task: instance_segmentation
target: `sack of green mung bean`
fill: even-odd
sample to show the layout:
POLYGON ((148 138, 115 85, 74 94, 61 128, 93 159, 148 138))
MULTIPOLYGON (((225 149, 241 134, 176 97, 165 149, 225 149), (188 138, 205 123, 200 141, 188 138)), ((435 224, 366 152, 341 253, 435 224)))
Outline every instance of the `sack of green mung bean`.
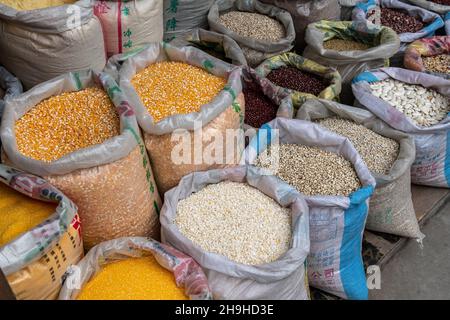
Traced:
POLYGON ((303 193, 310 210, 310 232, 311 246, 308 258, 308 281, 311 286, 347 299, 368 299, 368 291, 362 257, 362 238, 368 211, 369 199, 375 189, 375 180, 354 147, 348 139, 332 133, 316 124, 305 121, 278 118, 262 127, 245 150, 245 162, 262 167, 289 183, 292 189, 303 193))
POLYGON ((243 66, 248 65, 244 55, 244 54, 238 44, 232 39, 226 35, 198 28, 181 35, 170 42, 170 44, 178 47, 187 46, 193 46, 198 48, 219 59, 234 65, 243 66))
MULTIPOLYGON (((286 53, 270 58, 265 61, 255 69, 257 74, 269 80, 276 85, 279 92, 284 92, 291 95, 294 103, 295 107, 300 107, 305 100, 311 98, 321 98, 331 100, 338 100, 341 92, 342 85, 341 81, 341 77, 338 71, 333 68, 324 66, 294 53, 286 53), (299 78, 297 83, 290 83, 283 85, 286 81, 280 80, 281 82, 271 78, 272 72, 288 67, 291 67, 305 73, 305 77, 299 78), (289 88, 285 86, 290 85, 292 86, 289 88)), ((288 76, 291 80, 294 77, 288 76)))
POLYGON ((309 250, 308 208, 302 196, 295 192, 286 184, 254 167, 238 166, 225 169, 193 173, 183 178, 177 187, 166 193, 165 202, 161 212, 162 241, 193 257, 205 271, 215 299, 250 299, 301 300, 310 299, 305 268, 305 260, 309 250))
POLYGON ((296 34, 296 38, 295 47, 297 52, 301 52, 305 46, 304 38, 306 27, 307 29, 308 24, 322 20, 340 20, 341 11, 340 6, 336 0, 297 0, 293 1, 289 0, 261 0, 261 2, 273 5, 288 11, 292 16, 294 23, 296 34))
POLYGON ((42 176, 72 199, 78 207, 83 229, 85 247, 89 248, 102 241, 124 236, 146 236, 159 237, 158 212, 161 202, 153 177, 147 153, 132 109, 114 80, 108 74, 97 74, 91 70, 66 74, 37 86, 23 94, 7 100, 0 133, 7 162, 20 169, 42 176))
POLYGON ((208 21, 211 30, 224 34, 235 40, 241 46, 248 64, 253 67, 258 65, 264 60, 268 58, 292 50, 295 39, 295 30, 292 18, 289 12, 268 4, 264 4, 256 0, 217 0, 211 8, 208 15, 208 21))
POLYGON ((301 108, 297 115, 297 119, 316 122, 334 132, 349 138, 371 171, 376 180, 376 188, 369 204, 369 211, 366 228, 370 230, 388 233, 420 240, 424 237, 420 230, 413 205, 411 190, 411 166, 415 159, 415 150, 414 139, 406 134, 392 129, 385 123, 377 118, 369 111, 340 104, 332 101, 322 100, 308 100, 301 108))
MULTIPOLYGON (((9 97, 21 94, 23 90, 21 82, 17 78, 7 71, 4 67, 0 66, 0 122, 1 120, 3 111, 5 103, 4 101, 9 97)), ((1 146, 1 140, 0 142, 0 148, 1 146)))
POLYGON ((359 22, 349 22, 341 21, 337 22, 329 21, 322 21, 308 25, 305 38, 307 46, 303 54, 306 57, 320 64, 336 68, 342 78, 342 85, 341 102, 353 104, 353 96, 351 90, 351 82, 353 78, 363 71, 385 66, 389 64, 389 58, 393 56, 398 50, 400 45, 400 40, 396 33, 390 28, 375 26, 365 21, 359 22), (328 43, 329 40, 340 41, 344 40, 344 43, 328 43))
POLYGON ((404 2, 408 2, 411 4, 425 9, 434 12, 438 13, 443 16, 449 12, 450 12, 450 6, 448 0, 446 5, 445 1, 441 1, 441 3, 438 1, 418 0, 407 0, 404 2))
POLYGON ((442 78, 423 73, 397 68, 384 68, 363 73, 354 79, 353 90, 356 100, 356 105, 366 108, 395 129, 406 133, 414 137, 416 149, 416 157, 411 170, 413 183, 423 185, 448 188, 450 184, 450 149, 449 145, 450 139, 450 81, 442 78))
POLYGON ((242 93, 241 70, 192 47, 177 48, 165 43, 149 45, 138 53, 116 57, 116 61, 123 61, 119 71, 120 85, 136 112, 139 125, 143 129, 145 142, 151 160, 159 190, 162 194, 176 186, 182 177, 192 172, 224 167, 239 163, 244 146, 244 140, 240 130, 244 121, 245 101, 242 93))

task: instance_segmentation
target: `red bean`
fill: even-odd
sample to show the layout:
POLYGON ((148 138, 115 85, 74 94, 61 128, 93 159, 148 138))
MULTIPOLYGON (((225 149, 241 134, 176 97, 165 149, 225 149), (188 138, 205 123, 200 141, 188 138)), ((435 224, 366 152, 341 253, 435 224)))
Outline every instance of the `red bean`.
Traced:
POLYGON ((429 0, 432 2, 437 4, 446 5, 450 5, 450 0, 429 0))
POLYGON ((419 31, 425 27, 422 21, 415 17, 411 16, 406 12, 402 10, 393 9, 389 8, 381 8, 381 24, 388 27, 392 28, 397 34, 412 32, 410 33, 415 33, 419 31))
POLYGON ((245 123, 255 128, 260 128, 264 124, 276 118, 278 107, 271 99, 264 95, 261 88, 258 84, 253 81, 252 82, 248 81, 250 82, 245 82, 243 91, 245 98, 245 123))
POLYGON ((328 86, 327 82, 319 76, 309 73, 304 72, 294 67, 288 66, 290 67, 283 67, 273 70, 268 74, 267 78, 272 82, 278 86, 300 92, 308 93, 317 96, 328 86))

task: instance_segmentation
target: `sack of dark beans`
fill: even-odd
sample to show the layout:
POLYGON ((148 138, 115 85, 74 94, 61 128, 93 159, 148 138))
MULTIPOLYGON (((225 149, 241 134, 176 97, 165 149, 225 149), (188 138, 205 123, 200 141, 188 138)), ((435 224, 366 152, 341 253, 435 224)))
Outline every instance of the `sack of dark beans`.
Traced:
POLYGON ((366 229, 422 240, 424 236, 420 230, 413 205, 411 190, 411 166, 415 158, 415 148, 414 139, 406 134, 395 130, 367 110, 344 105, 333 101, 315 99, 306 101, 297 114, 297 119, 310 121, 317 123, 331 131, 349 139, 360 155, 376 180, 376 187, 373 195, 370 200, 368 218, 366 224, 366 229))
POLYGON ((398 35, 392 29, 385 27, 375 26, 366 21, 357 22, 333 21, 321 21, 309 25, 307 30, 305 39, 308 45, 305 50, 303 55, 308 58, 326 66, 333 67, 337 69, 342 78, 342 92, 340 98, 343 103, 352 104, 354 99, 351 89, 351 82, 353 78, 364 71, 389 65, 389 59, 399 50, 400 42, 398 35))
POLYGON ((295 39, 295 33, 294 24, 290 13, 274 6, 262 3, 256 0, 217 0, 211 8, 209 12, 208 19, 209 25, 211 30, 228 36, 236 41, 240 46, 243 51, 248 64, 254 68, 267 58, 292 50, 295 39))
POLYGON ((357 5, 353 11, 353 20, 358 21, 367 21, 393 29, 399 36, 401 43, 399 51, 390 59, 390 66, 399 67, 403 67, 403 61, 404 53, 408 44, 416 40, 434 35, 436 31, 444 25, 442 18, 437 14, 419 7, 407 4, 398 0, 367 0, 357 5))
POLYGON ((341 21, 347 21, 351 20, 352 14, 352 12, 357 3, 364 1, 365 0, 338 0, 339 4, 341 8, 341 21))
POLYGON ((287 93, 292 95, 292 99, 295 107, 300 107, 306 99, 321 98, 331 100, 337 100, 341 91, 341 77, 336 69, 324 66, 296 54, 292 53, 285 53, 266 60, 255 70, 257 74, 265 78, 278 87, 278 91, 287 93))
POLYGON ((273 5, 288 11, 292 16, 294 23, 296 34, 296 39, 295 48, 297 52, 301 52, 304 48, 306 44, 304 40, 305 31, 308 25, 308 24, 322 20, 339 20, 341 13, 340 6, 336 0, 297 0, 293 1, 289 0, 261 0, 261 2, 273 5))
POLYGON ((448 0, 405 0, 405 2, 408 2, 413 5, 418 6, 427 10, 432 11, 438 13, 443 16, 450 12, 450 1, 448 0))

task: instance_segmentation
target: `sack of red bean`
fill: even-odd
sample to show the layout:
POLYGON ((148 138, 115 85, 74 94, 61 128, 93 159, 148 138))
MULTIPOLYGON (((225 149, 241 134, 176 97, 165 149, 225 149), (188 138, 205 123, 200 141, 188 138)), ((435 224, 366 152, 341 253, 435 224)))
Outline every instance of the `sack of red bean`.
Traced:
POLYGON ((285 53, 268 59, 256 68, 256 73, 260 76, 265 78, 278 87, 277 90, 291 95, 295 107, 300 107, 303 102, 309 98, 321 98, 331 100, 337 100, 341 91, 341 77, 337 70, 333 68, 324 66, 294 53, 285 53))
POLYGON ((321 21, 309 25, 306 32, 306 41, 308 45, 303 54, 305 57, 315 61, 320 64, 327 66, 336 68, 342 78, 342 85, 341 102, 353 104, 353 96, 351 90, 351 80, 360 73, 364 71, 389 65, 389 58, 393 56, 398 50, 400 45, 400 40, 396 33, 390 28, 375 26, 365 21, 358 22, 330 21, 321 21))
POLYGON ((373 23, 391 28, 398 34, 401 42, 400 50, 395 56, 391 58, 391 66, 397 66, 401 67, 403 62, 403 54, 408 44, 416 40, 434 35, 434 33, 444 25, 442 18, 438 14, 419 7, 407 4, 398 0, 370 0, 357 4, 353 12, 353 20, 358 21, 369 21, 373 23))
POLYGON ((434 37, 417 40, 408 46, 405 52, 404 63, 405 68, 420 72, 424 72, 445 78, 450 80, 450 36, 436 36, 434 37))
POLYGON ((356 77, 352 86, 356 101, 356 105, 366 108, 395 129, 414 136, 416 148, 416 157, 411 169, 412 183, 422 185, 438 187, 450 187, 450 80, 424 73, 397 68, 384 68, 363 73, 356 77))
POLYGON ((203 29, 197 28, 179 36, 169 43, 172 45, 178 47, 189 46, 193 46, 219 59, 231 64, 239 66, 244 66, 248 64, 242 50, 234 40, 226 35, 203 29))
POLYGON ((450 0, 406 0, 406 2, 408 2, 413 5, 421 7, 427 10, 432 11, 438 13, 442 16, 446 15, 450 10, 450 0))
POLYGON ((350 139, 352 143, 364 161, 376 180, 376 188, 370 200, 368 218, 366 224, 366 229, 422 240, 424 236, 420 231, 412 201, 411 186, 411 166, 415 159, 415 145, 412 137, 402 132, 393 129, 370 112, 366 110, 345 105, 332 101, 315 99, 309 100, 302 106, 297 115, 297 119, 314 122, 335 133, 350 139))
POLYGON ((242 48, 248 64, 253 67, 256 66, 266 59, 284 52, 290 51, 293 47, 295 39, 295 30, 293 20, 289 12, 268 4, 264 4, 256 0, 217 0, 211 8, 208 15, 208 21, 211 30, 228 36, 235 40, 242 48))

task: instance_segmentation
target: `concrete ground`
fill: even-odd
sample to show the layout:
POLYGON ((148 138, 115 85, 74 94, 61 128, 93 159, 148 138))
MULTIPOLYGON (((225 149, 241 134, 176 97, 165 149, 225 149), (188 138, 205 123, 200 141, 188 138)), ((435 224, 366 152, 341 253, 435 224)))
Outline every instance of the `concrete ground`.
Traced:
POLYGON ((426 236, 423 243, 423 249, 421 249, 418 243, 414 241, 410 241, 381 269, 381 290, 370 290, 370 298, 376 300, 385 299, 389 300, 400 299, 412 300, 415 299, 450 299, 450 200, 445 206, 422 227, 422 231, 426 236))

